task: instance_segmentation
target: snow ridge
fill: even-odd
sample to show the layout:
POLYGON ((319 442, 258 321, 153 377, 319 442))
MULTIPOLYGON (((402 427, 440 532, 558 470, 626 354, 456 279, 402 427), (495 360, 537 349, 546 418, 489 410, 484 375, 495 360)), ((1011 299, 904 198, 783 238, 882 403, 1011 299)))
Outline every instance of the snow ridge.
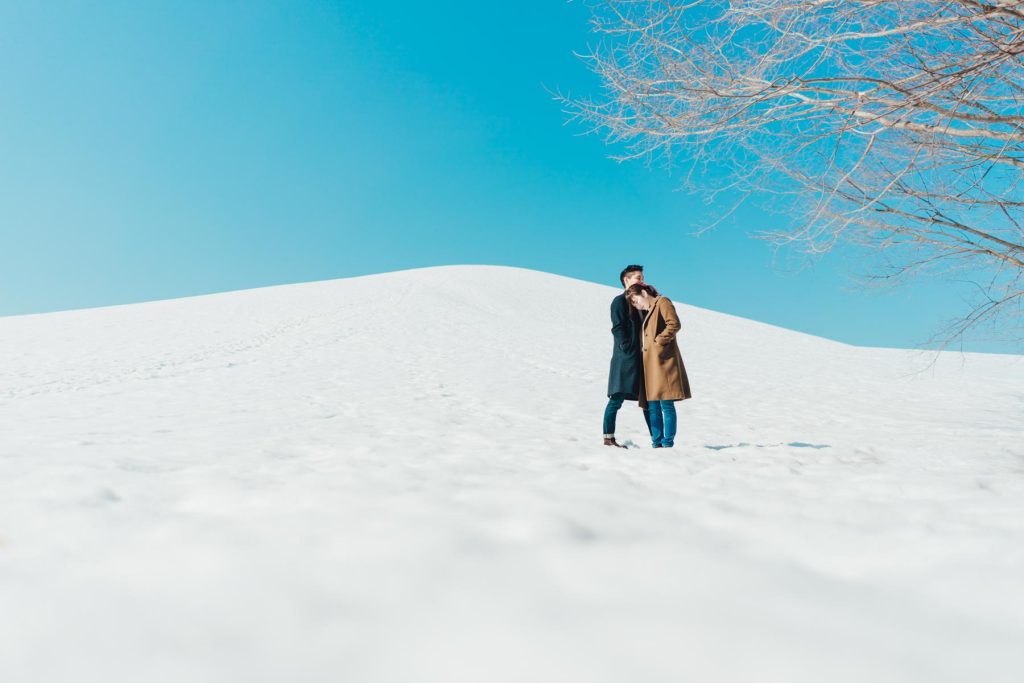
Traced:
POLYGON ((599 445, 610 342, 608 305, 615 289, 558 276, 505 267, 459 265, 115 307, 0 319, 0 679, 7 681, 625 681, 1015 681, 1024 665, 1024 357, 859 348, 678 303, 682 350, 696 398, 680 405, 680 433, 674 451, 650 450, 639 411, 627 404, 620 416, 620 439, 638 447, 624 451, 599 445))

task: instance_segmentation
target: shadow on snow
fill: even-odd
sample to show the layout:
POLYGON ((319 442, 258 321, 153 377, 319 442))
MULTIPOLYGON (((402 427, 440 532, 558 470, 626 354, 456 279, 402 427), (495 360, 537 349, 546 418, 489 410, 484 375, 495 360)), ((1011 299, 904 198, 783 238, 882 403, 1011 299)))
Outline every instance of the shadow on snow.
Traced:
POLYGON ((732 448, 748 447, 767 448, 782 446, 787 446, 797 448, 808 448, 817 449, 830 448, 830 444, 814 444, 803 442, 795 441, 787 443, 761 444, 754 444, 743 442, 737 444, 717 445, 704 445, 705 448, 717 451, 732 448))

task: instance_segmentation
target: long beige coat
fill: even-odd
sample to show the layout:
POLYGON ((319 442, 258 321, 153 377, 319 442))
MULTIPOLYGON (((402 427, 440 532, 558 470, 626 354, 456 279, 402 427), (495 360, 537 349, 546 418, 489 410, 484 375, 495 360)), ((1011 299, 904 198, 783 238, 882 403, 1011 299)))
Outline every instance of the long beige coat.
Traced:
POLYGON ((642 406, 653 400, 681 400, 691 398, 691 394, 688 379, 676 338, 681 327, 677 313, 670 299, 663 297, 657 297, 645 318, 642 329, 642 341, 644 376, 644 384, 640 401, 642 406))

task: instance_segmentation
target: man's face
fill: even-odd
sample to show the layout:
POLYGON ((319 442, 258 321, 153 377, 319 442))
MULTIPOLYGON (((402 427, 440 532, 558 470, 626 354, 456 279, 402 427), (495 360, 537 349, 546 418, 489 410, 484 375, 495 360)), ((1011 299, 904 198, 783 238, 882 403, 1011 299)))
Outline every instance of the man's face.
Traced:
POLYGON ((623 279, 624 284, 624 288, 628 288, 634 284, 640 283, 644 282, 643 271, 634 271, 626 274, 623 279))

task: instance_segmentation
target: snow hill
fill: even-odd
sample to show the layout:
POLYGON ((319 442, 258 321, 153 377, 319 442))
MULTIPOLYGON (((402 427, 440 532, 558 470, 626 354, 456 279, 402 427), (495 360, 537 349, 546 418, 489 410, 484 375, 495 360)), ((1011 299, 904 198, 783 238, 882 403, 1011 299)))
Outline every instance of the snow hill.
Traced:
POLYGON ((1011 682, 1024 681, 1024 357, 925 353, 855 347, 681 304, 681 344, 695 398, 679 405, 680 432, 675 450, 651 450, 635 403, 624 406, 617 434, 637 449, 605 449, 599 440, 611 339, 607 308, 616 289, 536 272, 500 267, 444 267, 133 305, 0 319, 0 681, 173 683, 421 681, 740 682, 1011 682))

